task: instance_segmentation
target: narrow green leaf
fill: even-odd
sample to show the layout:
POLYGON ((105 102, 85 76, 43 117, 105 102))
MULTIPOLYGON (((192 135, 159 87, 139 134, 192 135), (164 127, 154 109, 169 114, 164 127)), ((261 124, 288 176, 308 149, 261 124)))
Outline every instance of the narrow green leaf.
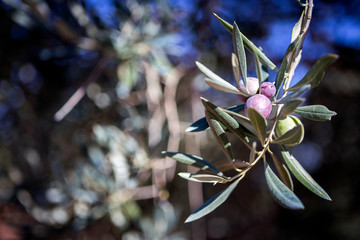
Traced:
POLYGON ((245 88, 246 87, 247 73, 247 69, 246 56, 244 47, 243 42, 242 35, 236 23, 234 21, 233 28, 233 42, 235 51, 239 61, 240 70, 240 74, 244 83, 245 88))
POLYGON ((232 57, 231 59, 232 63, 233 73, 235 77, 237 84, 239 90, 241 91, 240 86, 240 70, 239 61, 237 57, 234 53, 232 53, 232 57))
POLYGON ((186 223, 194 221, 212 212, 213 211, 223 203, 224 203, 226 199, 227 199, 238 184, 242 178, 238 178, 237 180, 232 183, 224 190, 211 198, 200 207, 187 218, 185 222, 186 223))
POLYGON ((330 65, 331 64, 338 59, 338 55, 333 54, 329 54, 322 57, 318 59, 316 63, 312 66, 306 75, 297 83, 293 86, 287 90, 291 91, 295 90, 305 85, 310 84, 312 88, 317 87, 323 78, 325 74, 325 72, 330 65))
POLYGON ((234 155, 233 153, 231 144, 222 126, 219 121, 212 113, 207 110, 206 109, 205 114, 205 115, 211 130, 217 141, 221 147, 228 160, 231 162, 235 161, 234 155))
POLYGON ((278 144, 286 145, 290 146, 294 146, 302 142, 304 135, 304 128, 302 124, 301 125, 297 125, 293 128, 278 138, 272 141, 271 142, 271 143, 278 144))
MULTIPOLYGON (((254 52, 255 50, 259 57, 261 62, 268 68, 272 70, 278 71, 278 70, 275 64, 271 62, 271 60, 267 58, 265 54, 250 41, 246 36, 241 33, 241 36, 243 40, 244 45, 248 50, 254 54, 253 50, 254 52)), ((233 34, 233 26, 224 20, 214 13, 215 16, 226 29, 232 34, 233 34)))
POLYGON ((291 41, 292 42, 300 35, 303 19, 304 15, 304 11, 303 11, 299 20, 294 26, 292 30, 291 41))
POLYGON ((247 108, 247 113, 250 119, 252 125, 257 133, 257 135, 263 146, 265 141, 266 136, 266 132, 267 122, 265 118, 256 110, 253 108, 249 108, 248 110, 247 108))
POLYGON ((297 210, 304 209, 304 206, 298 197, 283 183, 281 181, 275 174, 270 167, 266 161, 264 161, 265 169, 265 176, 267 184, 272 195, 277 202, 283 206, 290 209, 297 210))
POLYGON ((279 119, 283 119, 287 117, 286 116, 295 111, 296 108, 306 100, 303 98, 295 98, 290 100, 286 102, 285 102, 280 111, 279 115, 279 119))
POLYGON ((279 160, 275 154, 271 153, 270 154, 272 158, 277 171, 280 177, 280 178, 285 185, 292 191, 294 190, 293 182, 290 174, 286 166, 279 160))
POLYGON ((190 181, 206 183, 215 183, 213 184, 220 183, 226 183, 230 181, 222 177, 216 175, 206 174, 194 174, 186 172, 181 172, 177 174, 183 178, 190 181))
POLYGON ((205 66, 199 62, 196 62, 196 64, 200 71, 204 73, 208 78, 205 79, 205 80, 207 84, 215 89, 226 92, 231 93, 239 94, 240 92, 238 89, 223 79, 210 70, 205 66))
POLYGON ((205 108, 215 116, 216 116, 219 121, 227 127, 227 129, 238 137, 244 142, 248 142, 247 137, 254 137, 253 134, 244 127, 227 113, 222 108, 218 107, 206 99, 205 98, 201 98, 201 100, 205 108))
MULTIPOLYGON (((263 83, 262 75, 261 64, 258 56, 256 52, 254 53, 255 61, 256 75, 257 75, 259 83, 259 86, 261 86, 262 81, 263 83)), ((261 87, 259 87, 258 93, 260 93, 261 89, 261 87)))
POLYGON ((224 176, 224 174, 209 162, 198 156, 192 155, 185 153, 177 152, 173 152, 163 151, 162 153, 167 156, 172 158, 182 163, 189 165, 214 173, 219 176, 224 176))
POLYGON ((276 96, 277 96, 282 85, 285 79, 286 71, 288 67, 289 64, 292 60, 293 55, 296 49, 299 45, 301 38, 302 35, 300 35, 292 42, 291 42, 286 51, 279 71, 276 76, 275 80, 276 92, 276 96))
POLYGON ((331 117, 336 115, 336 113, 337 112, 331 111, 326 107, 322 105, 310 105, 306 106, 303 106, 299 107, 294 111, 298 114, 308 119, 316 121, 320 121, 331 120, 331 117))
POLYGON ((314 180, 300 164, 291 153, 287 150, 286 150, 284 146, 281 146, 281 152, 282 156, 285 161, 286 164, 297 179, 306 187, 311 191, 322 198, 328 200, 332 200, 329 196, 321 186, 314 180))
POLYGON ((296 90, 292 92, 288 95, 282 98, 275 101, 274 103, 279 103, 283 104, 293 99, 298 98, 308 90, 310 89, 310 85, 306 85, 304 86, 303 86, 296 90))
MULTIPOLYGON (((205 130, 209 128, 209 126, 207 122, 205 117, 203 117, 191 124, 185 131, 188 132, 199 132, 205 130)), ((240 104, 242 105, 237 105, 230 107, 229 107, 225 109, 231 112, 235 112, 233 113, 239 112, 244 109, 244 104, 240 104)))

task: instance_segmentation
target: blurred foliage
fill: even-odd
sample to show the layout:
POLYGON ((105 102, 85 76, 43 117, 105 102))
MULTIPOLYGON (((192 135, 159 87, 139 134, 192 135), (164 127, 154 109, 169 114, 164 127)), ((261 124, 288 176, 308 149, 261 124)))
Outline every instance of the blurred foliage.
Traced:
MULTIPOLYGON (((313 198, 302 188, 297 189, 305 203, 312 198, 312 203, 305 213, 293 213, 277 208, 264 189, 257 189, 262 178, 256 174, 242 183, 241 191, 235 191, 218 213, 211 214, 204 222, 185 225, 179 222, 190 213, 182 210, 200 207, 202 189, 196 185, 189 185, 189 194, 185 194, 186 188, 183 181, 173 177, 175 166, 173 162, 161 158, 160 151, 168 146, 169 151, 185 150, 194 154, 201 152, 208 159, 222 158, 221 152, 213 151, 215 144, 204 135, 198 137, 188 136, 181 142, 183 132, 189 123, 203 117, 198 92, 220 105, 236 105, 237 98, 224 99, 199 81, 199 73, 193 70, 195 60, 200 60, 230 80, 232 72, 224 63, 230 59, 231 48, 227 47, 230 37, 213 16, 213 11, 227 20, 235 19, 246 35, 267 50, 266 54, 278 64, 285 50, 288 34, 299 13, 294 1, 218 1, 189 0, 169 1, 100 1, 2 0, 0 4, 0 174, 0 235, 2 239, 207 239, 262 239, 267 238, 288 239, 290 234, 296 232, 299 238, 358 239, 359 216, 358 200, 360 183, 358 179, 359 139, 359 63, 359 1, 315 1, 318 11, 314 14, 313 25, 304 46, 304 64, 300 65, 294 78, 301 78, 315 59, 329 52, 337 52, 341 57, 316 92, 309 94, 309 103, 322 103, 342 116, 322 126, 304 121, 306 136, 303 147, 293 153, 303 165, 333 196, 333 203, 313 202, 313 198), (323 221, 320 226, 319 215, 323 221)), ((207 199, 220 189, 203 191, 207 199)))

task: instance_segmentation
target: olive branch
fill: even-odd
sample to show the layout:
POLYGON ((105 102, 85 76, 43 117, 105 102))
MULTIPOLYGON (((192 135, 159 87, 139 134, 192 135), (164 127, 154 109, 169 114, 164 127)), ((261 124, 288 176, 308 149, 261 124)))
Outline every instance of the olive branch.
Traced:
POLYGON ((179 152, 162 152, 166 155, 182 163, 200 168, 203 172, 194 174, 183 172, 179 173, 179 176, 191 181, 206 183, 221 184, 231 183, 226 189, 211 198, 188 217, 185 222, 190 222, 198 219, 210 213, 225 201, 241 180, 259 161, 264 160, 265 178, 271 194, 279 204, 290 209, 304 209, 304 205, 294 192, 290 171, 305 187, 323 199, 332 200, 325 191, 306 171, 289 151, 287 146, 295 146, 301 143, 304 137, 304 128, 301 120, 292 114, 295 113, 305 118, 316 121, 330 120, 336 113, 321 105, 313 105, 301 106, 305 100, 301 96, 310 89, 317 87, 324 76, 326 70, 339 56, 332 54, 321 57, 301 80, 291 87, 290 85, 294 72, 300 61, 304 41, 308 31, 311 19, 313 7, 313 0, 308 0, 304 4, 297 0, 300 6, 304 8, 300 18, 293 28, 290 43, 279 68, 257 47, 244 35, 240 31, 236 23, 231 24, 214 14, 223 26, 232 34, 234 49, 231 59, 234 75, 237 82, 237 87, 230 84, 201 63, 196 62, 199 69, 208 78, 204 79, 209 86, 221 91, 241 95, 245 100, 245 104, 224 108, 217 106, 205 98, 200 98, 205 110, 205 116, 189 126, 186 132, 197 132, 210 129, 228 160, 236 172, 234 176, 227 176, 207 160, 197 156, 179 152), (250 151, 248 161, 241 161, 234 156, 231 143, 228 138, 228 133, 237 137, 250 151), (247 77, 246 48, 255 58, 256 73, 258 81, 247 77), (269 70, 278 71, 274 83, 274 92, 270 96, 262 89, 264 83, 269 82, 269 70), (281 154, 281 158, 277 157, 269 147, 278 144, 281 154), (266 158, 267 152, 270 156, 279 176, 272 170, 266 158), (263 101, 264 97, 270 104, 265 107, 256 105, 256 101, 263 101), (250 92, 250 86, 255 86, 256 92, 250 92), (268 107, 272 111, 267 114, 264 110, 268 107), (252 97, 255 105, 249 103, 252 97), (260 145, 262 150, 257 150, 260 145))

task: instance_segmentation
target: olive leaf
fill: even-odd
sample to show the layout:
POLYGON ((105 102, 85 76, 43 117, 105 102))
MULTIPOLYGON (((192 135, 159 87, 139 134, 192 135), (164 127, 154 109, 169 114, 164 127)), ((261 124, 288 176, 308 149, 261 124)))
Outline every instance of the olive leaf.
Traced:
POLYGON ((256 154, 256 150, 257 144, 255 140, 252 144, 252 145, 249 158, 249 163, 252 164, 255 160, 256 154))
POLYGON ((286 118, 287 115, 295 111, 299 105, 300 105, 306 100, 303 98, 293 98, 286 102, 285 102, 280 111, 278 119, 282 119, 286 118))
POLYGON ((173 152, 163 151, 162 153, 167 156, 172 158, 179 162, 199 168, 213 173, 219 176, 224 176, 224 174, 209 162, 198 156, 192 155, 185 153, 177 152, 173 152))
POLYGON ((287 168, 278 158, 276 155, 270 152, 270 154, 272 158, 277 171, 280 177, 280 178, 285 185, 286 185, 292 192, 294 188, 292 179, 288 169, 287 168))
POLYGON ((314 180, 300 164, 291 153, 287 150, 286 150, 284 146, 281 146, 281 153, 284 160, 286 164, 297 179, 306 187, 311 191, 322 198, 331 201, 331 199, 329 196, 321 186, 314 180))
POLYGON ((266 161, 264 161, 265 169, 265 176, 267 184, 272 195, 277 202, 283 206, 291 209, 296 210, 304 209, 304 206, 298 197, 277 177, 270 167, 266 161))
POLYGON ((256 110, 253 108, 249 108, 248 110, 247 108, 247 113, 250 119, 251 123, 254 128, 261 143, 264 147, 264 144, 266 136, 266 132, 267 122, 265 118, 256 110))
POLYGON ((240 182, 241 178, 239 178, 228 186, 226 189, 219 193, 214 196, 207 201, 189 216, 185 221, 185 223, 191 222, 196 220, 212 212, 213 211, 223 203, 224 203, 226 199, 227 199, 238 184, 240 182))
POLYGON ((240 91, 235 87, 220 77, 210 70, 205 66, 199 62, 196 61, 196 64, 200 71, 204 73, 208 78, 205 79, 205 82, 210 86, 220 91, 231 93, 240 94, 240 91))
POLYGON ((183 178, 190 181, 206 183, 215 183, 213 184, 220 183, 225 183, 229 182, 229 180, 223 177, 217 176, 218 175, 204 174, 194 174, 186 172, 182 172, 178 173, 178 175, 183 178))
POLYGON ((239 61, 240 73, 241 76, 245 87, 248 85, 246 85, 247 75, 247 69, 246 56, 244 47, 243 42, 242 35, 236 23, 234 21, 233 26, 233 42, 235 51, 239 61))
POLYGON ((235 77, 237 84, 239 90, 241 91, 240 86, 240 66, 239 61, 237 57, 233 52, 232 54, 231 61, 232 63, 233 73, 235 77))
POLYGON ((305 85, 296 90, 292 92, 288 95, 282 98, 275 101, 274 102, 274 103, 278 103, 283 104, 293 99, 298 98, 308 90, 310 89, 310 85, 308 84, 309 85, 305 85))
POLYGON ((256 72, 257 78, 258 76, 259 86, 258 93, 261 93, 261 86, 260 88, 262 81, 263 81, 262 76, 261 64, 258 56, 256 52, 254 52, 255 62, 256 72))
MULTIPOLYGON (((207 122, 205 117, 199 119, 190 125, 185 131, 188 132, 197 132, 205 130, 209 128, 209 126, 207 122)), ((244 109, 244 104, 239 104, 241 105, 237 105, 230 107, 226 108, 229 112, 233 112, 234 113, 239 112, 244 109)))
POLYGON ((305 11, 303 11, 299 20, 294 26, 292 30, 291 41, 292 42, 300 35, 301 31, 302 23, 303 25, 304 15, 305 11))
MULTIPOLYGON (((253 55, 255 51, 257 53, 259 57, 261 62, 268 68, 276 71, 278 70, 275 64, 271 62, 271 60, 267 58, 265 54, 250 41, 246 36, 241 33, 241 37, 244 43, 244 45, 253 55)), ((232 34, 233 34, 233 26, 224 20, 214 13, 213 12, 214 15, 227 30, 232 34)))
POLYGON ((295 90, 305 85, 310 84, 312 88, 317 87, 323 78, 325 74, 325 72, 330 65, 331 64, 338 59, 339 56, 334 54, 328 54, 318 59, 316 63, 312 66, 305 76, 297 83, 293 86, 287 90, 291 91, 295 90))
POLYGON ((205 114, 205 115, 209 125, 212 132, 222 149, 228 160, 231 162, 235 161, 234 155, 232 149, 231 144, 222 126, 216 117, 211 113, 207 110, 206 109, 205 114))
POLYGON ((277 96, 282 85, 285 79, 286 71, 289 65, 292 60, 292 57, 293 55, 300 43, 301 37, 301 35, 300 35, 292 42, 291 42, 286 51, 280 67, 280 69, 277 74, 275 80, 276 92, 275 96, 277 96))
POLYGON ((320 121, 331 120, 331 117, 336 115, 336 112, 332 111, 331 111, 326 107, 322 105, 310 105, 306 106, 303 106, 296 108, 294 112, 300 115, 305 118, 316 121, 320 121))
POLYGON ((300 125, 297 125, 293 128, 274 140, 271 141, 271 143, 278 144, 286 145, 290 146, 294 146, 302 142, 304 135, 304 128, 302 124, 298 124, 300 125))
POLYGON ((216 106, 208 100, 204 98, 201 98, 201 100, 206 110, 207 110, 217 117, 217 118, 221 123, 225 125, 227 129, 241 139, 242 141, 247 143, 248 141, 247 137, 255 137, 251 132, 241 125, 233 118, 221 108, 216 106))

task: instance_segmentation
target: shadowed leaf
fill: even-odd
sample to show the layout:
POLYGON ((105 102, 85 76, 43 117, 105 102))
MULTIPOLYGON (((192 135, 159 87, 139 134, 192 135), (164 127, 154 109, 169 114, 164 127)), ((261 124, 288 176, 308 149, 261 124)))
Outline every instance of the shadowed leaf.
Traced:
POLYGON ((285 185, 286 185, 292 192, 294 188, 293 186, 293 182, 290 174, 288 170, 284 164, 275 156, 277 155, 270 153, 272 154, 270 154, 272 158, 277 171, 280 177, 280 178, 285 185))
POLYGON ((293 112, 294 112, 295 109, 305 101, 305 99, 303 98, 296 98, 292 99, 288 100, 290 101, 285 102, 280 111, 279 115, 279 119, 283 119, 287 117, 286 116, 293 112))
POLYGON ((272 141, 271 143, 292 146, 296 145, 302 142, 304 135, 304 128, 302 124, 298 124, 300 125, 297 125, 293 128, 278 138, 272 141))
POLYGON ((203 170, 205 170, 216 174, 219 176, 223 176, 225 175, 209 162, 200 157, 193 155, 188 154, 179 152, 171 152, 163 151, 162 153, 169 157, 170 157, 180 162, 185 164, 194 166, 203 170))
POLYGON ((310 89, 310 85, 306 85, 292 92, 288 95, 282 98, 275 101, 274 103, 282 103, 282 104, 286 103, 286 102, 296 98, 298 98, 308 90, 310 89))
MULTIPOLYGON (((248 50, 254 54, 253 50, 254 52, 255 50, 259 57, 261 62, 268 68, 276 71, 278 70, 275 64, 271 62, 271 60, 267 58, 265 54, 252 43, 246 36, 241 33, 241 36, 243 40, 244 45, 248 50)), ((233 34, 233 26, 224 20, 214 13, 215 16, 226 29, 232 34, 233 34)))
POLYGON ((250 119, 252 125, 257 133, 257 135, 263 146, 265 141, 266 136, 266 132, 267 122, 265 118, 257 111, 253 108, 249 108, 248 110, 247 108, 247 113, 250 119))
POLYGON ((304 206, 298 197, 277 177, 270 167, 266 161, 264 161, 265 169, 265 176, 267 184, 272 195, 277 202, 283 206, 290 209, 297 210, 304 209, 304 206))
POLYGON ((286 164, 297 179, 306 187, 311 191, 322 198, 331 201, 331 199, 329 196, 321 186, 314 180, 293 156, 290 152, 286 150, 284 146, 281 146, 281 152, 282 156, 285 161, 286 164))
POLYGON ((322 57, 317 60, 317 61, 300 81, 293 86, 287 90, 291 91, 295 90, 305 85, 310 84, 312 88, 317 87, 323 78, 325 74, 325 72, 330 65, 331 64, 338 59, 338 55, 333 54, 329 54, 322 57))
POLYGON ((200 207, 186 219, 185 223, 191 222, 196 220, 210 213, 216 209, 218 207, 227 199, 238 184, 240 182, 241 178, 240 178, 235 181, 227 188, 221 192, 211 198, 200 207))
POLYGON ((229 140, 222 126, 218 120, 212 113, 207 110, 206 109, 205 113, 208 123, 213 134, 221 147, 227 158, 231 163, 235 160, 230 141, 229 140))
MULTIPOLYGON (((200 119, 191 124, 185 131, 188 132, 197 132, 205 130, 209 128, 209 126, 207 122, 205 117, 204 117, 200 119)), ((228 110, 232 112, 239 112, 244 109, 244 104, 240 104, 242 105, 236 105, 228 108, 225 110, 228 110)))
POLYGON ((244 142, 248 142, 247 136, 248 137, 254 137, 254 136, 251 132, 241 125, 240 125, 238 121, 237 121, 221 108, 215 105, 208 100, 204 98, 200 98, 205 108, 215 116, 216 116, 219 121, 227 127, 227 129, 238 137, 244 142))

